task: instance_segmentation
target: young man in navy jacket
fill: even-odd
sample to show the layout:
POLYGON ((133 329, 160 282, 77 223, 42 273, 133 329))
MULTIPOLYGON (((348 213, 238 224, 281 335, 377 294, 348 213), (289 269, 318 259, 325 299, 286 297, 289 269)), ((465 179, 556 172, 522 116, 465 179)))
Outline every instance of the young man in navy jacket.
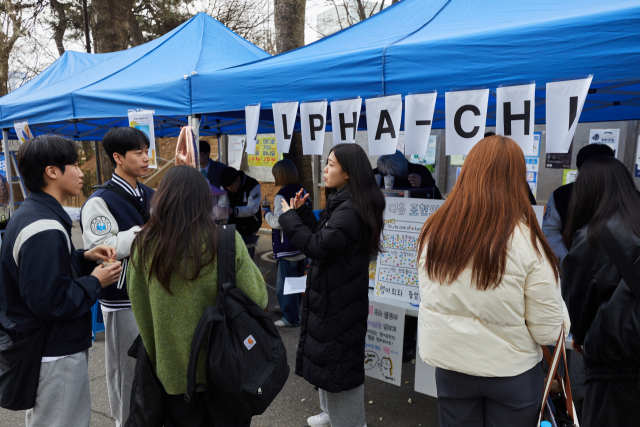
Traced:
POLYGON ((104 243, 116 248, 118 260, 122 260, 122 274, 116 282, 102 290, 99 298, 105 322, 105 357, 108 392, 112 415, 116 420, 116 427, 124 426, 129 414, 130 393, 134 376, 136 360, 127 355, 128 350, 139 333, 126 288, 126 273, 132 242, 148 218, 153 191, 136 180, 147 173, 149 162, 148 152, 149 142, 146 135, 138 129, 127 127, 111 129, 103 139, 102 146, 115 168, 112 178, 90 196, 82 208, 81 215, 84 246, 90 248, 104 243))
POLYGON ((47 326, 51 326, 39 368, 39 379, 35 407, 26 411, 26 427, 39 426, 65 427, 70 426, 89 427, 91 415, 90 390, 88 372, 88 351, 92 343, 91 308, 96 301, 101 287, 108 285, 121 274, 120 264, 105 268, 94 265, 97 260, 107 261, 115 257, 115 248, 100 244, 88 251, 76 251, 71 240, 72 221, 61 204, 68 196, 76 196, 81 192, 83 175, 78 166, 77 147, 73 141, 58 136, 46 135, 24 142, 19 151, 19 169, 30 194, 10 220, 5 233, 1 255, 0 282, 0 328, 16 342, 23 340, 47 326), (77 277, 92 269, 91 276, 77 277))

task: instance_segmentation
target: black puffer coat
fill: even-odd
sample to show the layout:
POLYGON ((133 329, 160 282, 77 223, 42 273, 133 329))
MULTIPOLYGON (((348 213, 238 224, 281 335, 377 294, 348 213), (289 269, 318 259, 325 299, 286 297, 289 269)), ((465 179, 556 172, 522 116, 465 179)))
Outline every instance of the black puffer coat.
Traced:
POLYGON ((301 319, 301 331, 296 364, 296 374, 303 377, 312 384, 331 393, 336 393, 352 389, 364 383, 364 356, 368 311, 368 276, 369 254, 367 243, 370 235, 353 208, 348 189, 344 188, 329 197, 321 220, 317 221, 312 211, 306 205, 296 210, 291 210, 280 216, 279 221, 283 231, 293 244, 312 260, 309 272, 301 319))
MULTIPOLYGON (((627 378, 637 378, 640 370, 640 302, 634 296, 626 284, 621 284, 622 277, 606 252, 601 252, 591 246, 587 238, 588 227, 583 227, 575 235, 572 247, 562 264, 562 282, 563 296, 569 312, 573 337, 583 347, 587 380, 609 380, 627 378)), ((640 270, 640 237, 622 229, 617 221, 611 220, 608 226, 617 242, 635 268, 640 270)))

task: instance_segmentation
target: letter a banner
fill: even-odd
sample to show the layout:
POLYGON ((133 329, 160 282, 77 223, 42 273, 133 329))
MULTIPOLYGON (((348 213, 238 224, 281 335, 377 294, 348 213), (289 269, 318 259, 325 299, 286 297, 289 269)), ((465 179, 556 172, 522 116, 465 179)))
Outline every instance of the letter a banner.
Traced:
POLYGON ((362 104, 361 97, 357 98, 331 102, 331 114, 333 139, 334 145, 342 143, 355 143, 362 104))
POLYGON ((302 136, 303 155, 322 155, 324 142, 327 104, 327 101, 300 103, 300 115, 302 136))
POLYGON ((257 133, 259 124, 260 106, 259 102, 258 104, 246 106, 245 109, 246 135, 246 151, 248 155, 256 155, 257 133))
POLYGON ((277 151, 281 153, 288 153, 290 148, 291 141, 298 109, 298 101, 294 102, 276 103, 272 105, 274 120, 274 124, 276 136, 277 151))
POLYGON ((437 92, 430 93, 407 95, 405 98, 405 149, 404 154, 426 156, 431 129, 437 95, 437 92))
POLYGON ((467 155, 473 146, 484 137, 489 93, 489 89, 481 89, 479 90, 459 91, 449 92, 445 93, 446 144, 446 155, 467 155))
POLYGON ((497 87, 497 97, 496 106, 497 110, 496 119, 496 134, 506 136, 514 140, 521 148, 525 156, 534 156, 534 134, 535 112, 535 83, 532 84, 502 87, 497 87))
POLYGON ((395 153, 399 134, 402 116, 402 95, 392 95, 365 100, 366 106, 367 129, 369 146, 369 155, 386 155, 395 153))
POLYGON ((547 83, 546 88, 546 153, 567 153, 570 147, 579 119, 593 76, 591 75, 583 79, 547 83))

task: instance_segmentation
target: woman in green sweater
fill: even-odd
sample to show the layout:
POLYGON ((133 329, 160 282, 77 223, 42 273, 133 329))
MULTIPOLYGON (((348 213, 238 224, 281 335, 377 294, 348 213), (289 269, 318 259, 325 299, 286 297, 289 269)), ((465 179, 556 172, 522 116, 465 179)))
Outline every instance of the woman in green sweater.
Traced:
MULTIPOLYGON (((213 426, 213 420, 230 419, 225 425, 249 426, 251 420, 236 420, 223 408, 204 398, 204 393, 199 393, 187 404, 184 399, 187 388, 187 371, 192 339, 201 316, 207 307, 215 305, 218 294, 217 271, 217 228, 211 217, 213 201, 209 186, 201 173, 193 167, 177 166, 169 170, 163 178, 153 199, 150 220, 134 241, 127 276, 127 287, 136 321, 151 363, 165 390, 166 426, 213 426)), ((236 232, 236 285, 264 309, 267 303, 267 293, 262 275, 251 259, 240 235, 236 232)), ((197 383, 206 383, 205 348, 204 344, 198 360, 197 383)))

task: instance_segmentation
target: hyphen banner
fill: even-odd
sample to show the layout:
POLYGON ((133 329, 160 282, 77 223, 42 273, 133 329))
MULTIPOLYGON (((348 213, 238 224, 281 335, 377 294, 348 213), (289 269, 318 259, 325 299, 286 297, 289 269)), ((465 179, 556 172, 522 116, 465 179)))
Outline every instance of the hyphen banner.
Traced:
POLYGON ((366 107, 367 130, 369 146, 369 155, 385 155, 395 153, 399 135, 402 116, 402 95, 392 95, 390 96, 379 97, 365 100, 366 107))
POLYGON ((257 132, 259 124, 260 108, 259 102, 258 104, 246 106, 245 109, 246 133, 246 151, 248 155, 252 155, 256 154, 257 132))
POLYGON ((481 90, 458 91, 445 93, 446 142, 446 155, 466 155, 476 143, 484 137, 489 93, 489 89, 479 89, 481 90))
POLYGON ((319 101, 317 102, 300 103, 300 113, 303 155, 323 155, 323 148, 325 132, 327 101, 319 101))
POLYGON ((591 75, 583 79, 546 83, 546 149, 547 153, 567 153, 571 144, 579 119, 593 76, 591 75))
POLYGON ((535 83, 532 84, 502 87, 497 88, 496 115, 496 133, 513 139, 521 148, 525 156, 530 156, 535 155, 534 150, 535 97, 535 83))
POLYGON ((283 153, 288 153, 289 151, 297 113, 298 103, 296 100, 295 102, 275 103, 272 106, 274 118, 274 124, 276 136, 276 140, 278 152, 283 153))
POLYGON ((333 139, 334 145, 342 143, 355 143, 357 134, 358 123, 359 121, 362 103, 362 99, 358 97, 353 99, 335 101, 331 102, 331 114, 333 139))
POLYGON ((404 154, 408 155, 417 154, 422 156, 426 155, 428 146, 437 95, 437 91, 432 93, 412 94, 405 96, 405 133, 404 154))

